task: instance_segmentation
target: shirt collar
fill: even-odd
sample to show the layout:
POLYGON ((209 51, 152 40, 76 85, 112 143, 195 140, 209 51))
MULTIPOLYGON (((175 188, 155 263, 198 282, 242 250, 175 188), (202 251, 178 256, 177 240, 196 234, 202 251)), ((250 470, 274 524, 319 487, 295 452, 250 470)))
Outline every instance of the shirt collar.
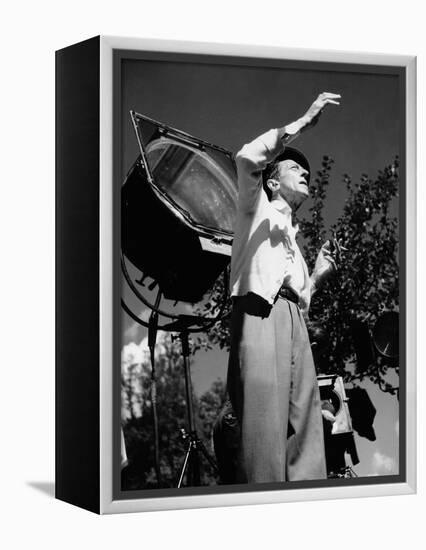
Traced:
POLYGON ((299 225, 296 223, 293 227, 292 214, 292 210, 290 206, 285 199, 279 200, 280 199, 276 199, 271 201, 271 205, 278 211, 284 215, 289 217, 290 219, 291 224, 295 232, 295 235, 299 230, 299 225))
POLYGON ((290 206, 285 200, 285 199, 275 199, 271 201, 271 205, 277 210, 284 214, 288 215, 291 217, 292 210, 290 206))

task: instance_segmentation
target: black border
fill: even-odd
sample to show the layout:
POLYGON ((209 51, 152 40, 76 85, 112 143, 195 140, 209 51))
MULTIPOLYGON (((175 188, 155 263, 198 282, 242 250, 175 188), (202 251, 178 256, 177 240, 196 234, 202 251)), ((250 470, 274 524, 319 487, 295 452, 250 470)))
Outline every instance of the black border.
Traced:
POLYGON ((56 52, 56 129, 56 212, 55 259, 56 279, 55 406, 55 494, 57 498, 99 514, 100 508, 99 331, 99 198, 100 76, 100 37, 96 37, 56 52))
MULTIPOLYGON (((362 73, 369 73, 395 76, 399 78, 400 98, 400 153, 399 242, 406 244, 406 68, 396 65, 391 65, 293 60, 283 59, 241 57, 237 56, 113 49, 113 232, 114 236, 113 249, 113 329, 114 333, 113 352, 113 365, 120 365, 121 340, 120 305, 121 282, 120 261, 120 200, 122 151, 121 126, 121 65, 123 61, 130 59, 184 63, 221 64, 240 66, 267 67, 271 68, 362 73)), ((268 491, 352 486, 393 484, 407 481, 406 462, 406 337, 406 246, 400 248, 400 357, 405 359, 400 364, 399 429, 399 475, 374 476, 345 479, 335 479, 241 485, 224 485, 175 489, 155 489, 135 491, 121 491, 120 466, 121 458, 120 443, 121 410, 120 398, 121 373, 119 368, 114 368, 113 379, 112 421, 113 429, 113 500, 171 497, 268 491)))

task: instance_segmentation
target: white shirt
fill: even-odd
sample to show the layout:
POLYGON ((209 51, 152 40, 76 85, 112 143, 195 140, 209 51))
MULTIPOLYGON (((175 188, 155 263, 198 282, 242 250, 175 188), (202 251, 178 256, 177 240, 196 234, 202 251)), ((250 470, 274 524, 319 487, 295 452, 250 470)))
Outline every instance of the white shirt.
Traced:
POLYGON ((283 284, 294 291, 299 297, 299 305, 305 313, 310 305, 311 283, 307 267, 296 241, 297 227, 293 227, 290 207, 285 201, 275 200, 270 203, 262 186, 262 172, 270 162, 284 150, 284 146, 279 136, 278 130, 271 130, 243 147, 236 157, 239 189, 237 214, 232 251, 231 270, 231 296, 240 296, 253 292, 265 299, 268 303, 273 304, 279 290, 283 284))

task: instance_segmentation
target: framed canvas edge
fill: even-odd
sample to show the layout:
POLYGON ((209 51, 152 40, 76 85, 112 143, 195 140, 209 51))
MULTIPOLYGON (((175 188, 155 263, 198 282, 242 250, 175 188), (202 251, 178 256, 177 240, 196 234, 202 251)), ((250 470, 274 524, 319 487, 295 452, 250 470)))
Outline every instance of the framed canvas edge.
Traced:
POLYGON ((272 503, 327 499, 333 499, 411 494, 416 492, 416 60, 415 56, 301 49, 292 49, 263 46, 228 44, 216 44, 101 36, 100 43, 100 201, 99 285, 100 291, 100 386, 100 514, 116 513, 272 503), (114 448, 113 425, 113 293, 113 184, 113 50, 127 50, 251 57, 354 64, 393 66, 405 69, 406 113, 406 274, 405 282, 406 300, 406 412, 405 416, 406 440, 405 458, 406 466, 406 481, 402 483, 380 483, 356 486, 281 490, 237 493, 127 499, 113 500, 113 454, 114 448))

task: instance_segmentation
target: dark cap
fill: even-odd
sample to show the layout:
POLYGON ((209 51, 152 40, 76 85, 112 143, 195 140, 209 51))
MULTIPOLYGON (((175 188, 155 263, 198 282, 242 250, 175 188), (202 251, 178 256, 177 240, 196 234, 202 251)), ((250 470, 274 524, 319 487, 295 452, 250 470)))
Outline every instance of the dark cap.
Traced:
POLYGON ((290 147, 286 147, 283 153, 279 155, 267 166, 263 172, 263 182, 265 183, 269 178, 274 166, 278 163, 287 160, 292 160, 296 162, 303 168, 308 171, 308 174, 306 180, 309 186, 311 172, 310 171, 310 166, 308 161, 304 154, 300 151, 294 148, 290 147))

